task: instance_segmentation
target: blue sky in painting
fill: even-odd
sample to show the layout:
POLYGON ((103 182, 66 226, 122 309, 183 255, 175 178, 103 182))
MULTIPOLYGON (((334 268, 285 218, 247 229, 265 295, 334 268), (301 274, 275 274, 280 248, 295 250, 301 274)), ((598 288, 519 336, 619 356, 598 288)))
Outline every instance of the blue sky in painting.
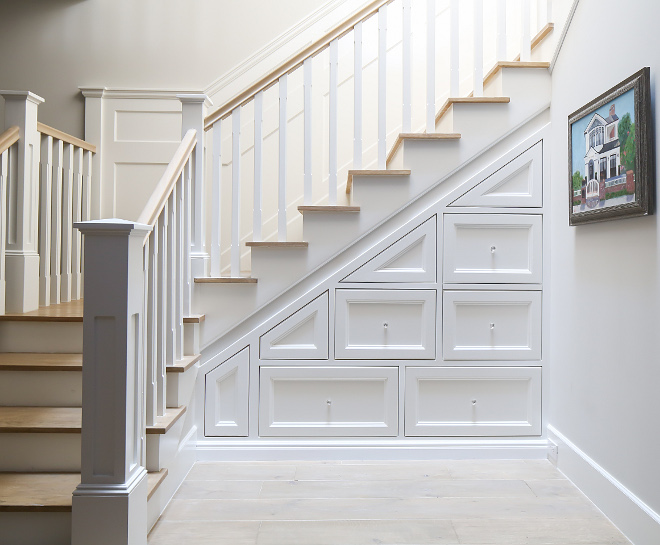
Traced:
POLYGON ((616 113, 620 120, 626 113, 630 113, 632 122, 635 123, 634 108, 634 88, 630 90, 595 111, 590 113, 571 125, 572 151, 572 170, 573 174, 577 169, 584 177, 584 157, 586 153, 585 144, 584 131, 595 113, 599 114, 604 118, 608 117, 611 104, 614 103, 616 113))

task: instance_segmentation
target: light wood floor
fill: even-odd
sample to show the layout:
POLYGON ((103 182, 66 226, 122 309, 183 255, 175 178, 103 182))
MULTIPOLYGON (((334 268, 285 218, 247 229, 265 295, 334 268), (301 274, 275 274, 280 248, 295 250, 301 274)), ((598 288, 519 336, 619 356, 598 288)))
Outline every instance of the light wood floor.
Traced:
POLYGON ((400 545, 630 545, 623 535, 567 480, 548 461, 321 462, 261 462, 197 463, 149 536, 149 545, 348 545, 377 544, 400 545))

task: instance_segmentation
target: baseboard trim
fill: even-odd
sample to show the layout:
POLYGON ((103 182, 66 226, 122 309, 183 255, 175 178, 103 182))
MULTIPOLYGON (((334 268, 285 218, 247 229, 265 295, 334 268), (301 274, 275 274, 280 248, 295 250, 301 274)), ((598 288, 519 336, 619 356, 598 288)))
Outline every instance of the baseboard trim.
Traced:
POLYGON ((332 440, 260 440, 219 438, 198 440, 195 446, 198 461, 268 461, 291 460, 420 460, 443 459, 546 459, 548 444, 547 439, 457 440, 389 440, 373 441, 340 439, 332 440))
POLYGON ((596 462, 552 425, 548 425, 548 438, 558 444, 557 468, 563 473, 595 504, 628 539, 636 545, 657 545, 660 541, 660 515, 645 503, 622 483, 596 462))

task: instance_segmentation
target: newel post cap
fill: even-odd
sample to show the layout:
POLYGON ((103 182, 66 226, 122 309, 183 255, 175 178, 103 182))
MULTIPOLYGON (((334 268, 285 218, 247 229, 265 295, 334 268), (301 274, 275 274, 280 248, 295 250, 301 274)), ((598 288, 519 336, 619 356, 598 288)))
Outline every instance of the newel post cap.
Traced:
POLYGON ((206 94, 202 93, 187 93, 183 94, 177 94, 176 97, 184 104, 188 103, 193 104, 197 103, 200 104, 204 104, 204 106, 209 107, 213 106, 213 103, 210 98, 206 94))
POLYGON ((104 219, 79 222, 73 224, 82 234, 101 235, 118 235, 123 234, 127 235, 138 234, 146 235, 153 230, 153 226, 132 221, 115 218, 104 219))
POLYGON ((20 101, 31 102, 37 105, 39 105, 45 102, 45 99, 39 96, 34 93, 27 91, 0 90, 0 95, 7 101, 20 101))

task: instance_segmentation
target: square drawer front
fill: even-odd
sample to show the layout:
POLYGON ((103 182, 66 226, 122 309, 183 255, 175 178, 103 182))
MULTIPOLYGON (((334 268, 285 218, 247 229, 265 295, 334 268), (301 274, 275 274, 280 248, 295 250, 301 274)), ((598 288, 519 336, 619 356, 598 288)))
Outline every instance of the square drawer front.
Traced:
POLYGON ((264 367, 260 369, 260 389, 259 432, 262 436, 396 436, 398 432, 397 420, 398 410, 398 367, 264 367))
POLYGON ((338 289, 336 295, 335 358, 343 359, 433 359, 435 355, 436 290, 360 290, 338 289))
POLYGON ((406 368, 405 407, 405 436, 512 436, 541 435, 541 367, 491 368, 425 368, 406 368))
POLYGON ((535 291, 445 291, 443 297, 443 355, 446 360, 537 360, 541 358, 541 292, 535 291))
POLYGON ((444 238, 443 281, 449 283, 540 283, 542 279, 542 215, 454 214, 444 214, 444 238))

